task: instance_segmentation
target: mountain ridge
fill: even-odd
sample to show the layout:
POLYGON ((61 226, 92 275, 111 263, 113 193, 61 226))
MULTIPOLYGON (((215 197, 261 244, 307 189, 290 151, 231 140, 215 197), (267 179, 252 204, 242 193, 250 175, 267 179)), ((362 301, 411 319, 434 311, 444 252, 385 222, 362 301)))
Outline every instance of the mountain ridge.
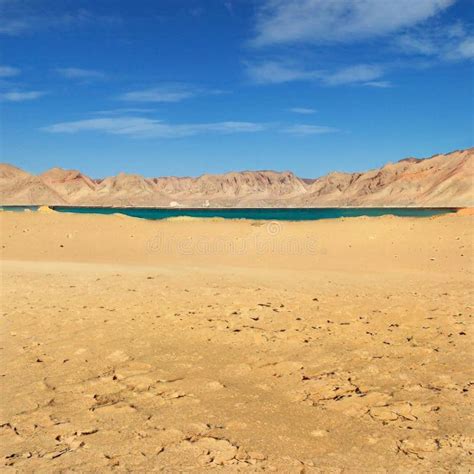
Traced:
POLYGON ((44 205, 178 207, 383 207, 391 206, 444 207, 474 207, 474 148, 423 158, 408 157, 364 172, 349 173, 336 171, 318 178, 301 178, 288 170, 280 172, 268 170, 229 172, 221 174, 205 174, 195 177, 166 176, 162 177, 147 177, 137 174, 121 173, 103 178, 92 178, 77 170, 71 170, 55 167, 38 175, 33 175, 13 165, 0 163, 0 205, 44 205))

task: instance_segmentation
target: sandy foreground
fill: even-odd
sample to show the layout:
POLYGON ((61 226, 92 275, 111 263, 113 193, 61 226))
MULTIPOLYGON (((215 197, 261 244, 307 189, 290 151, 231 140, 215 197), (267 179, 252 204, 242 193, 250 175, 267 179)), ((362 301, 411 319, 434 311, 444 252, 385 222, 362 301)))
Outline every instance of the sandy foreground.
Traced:
POLYGON ((291 223, 203 220, 146 221, 127 217, 30 212, 2 212, 1 219, 1 379, 0 453, 3 470, 15 472, 195 471, 358 472, 469 472, 472 468, 473 439, 472 404, 473 373, 472 328, 473 254, 474 215, 454 215, 425 219, 385 217, 291 223))

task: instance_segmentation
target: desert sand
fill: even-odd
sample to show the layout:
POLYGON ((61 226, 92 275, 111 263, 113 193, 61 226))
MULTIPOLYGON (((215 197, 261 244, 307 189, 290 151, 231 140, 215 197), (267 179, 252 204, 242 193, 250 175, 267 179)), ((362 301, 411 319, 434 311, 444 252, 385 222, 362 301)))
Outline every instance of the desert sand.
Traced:
POLYGON ((33 212, 1 212, 2 307, 1 342, 1 459, 5 472, 82 472, 133 471, 198 472, 210 469, 226 472, 470 472, 473 448, 472 397, 472 363, 473 215, 451 215, 433 218, 357 218, 310 222, 280 223, 182 219, 152 222, 127 217, 33 212))

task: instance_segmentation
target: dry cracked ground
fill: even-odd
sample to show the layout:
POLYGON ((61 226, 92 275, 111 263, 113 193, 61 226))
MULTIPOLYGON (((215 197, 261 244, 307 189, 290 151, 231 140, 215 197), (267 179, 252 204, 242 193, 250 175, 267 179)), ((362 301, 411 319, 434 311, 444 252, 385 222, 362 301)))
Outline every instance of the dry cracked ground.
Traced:
POLYGON ((265 471, 297 473, 332 472, 471 472, 473 451, 472 396, 472 278, 456 274, 404 272, 380 273, 279 270, 273 267, 254 269, 176 265, 146 266, 7 260, 2 261, 1 388, 0 448, 4 472, 88 472, 127 471, 138 472, 265 471))

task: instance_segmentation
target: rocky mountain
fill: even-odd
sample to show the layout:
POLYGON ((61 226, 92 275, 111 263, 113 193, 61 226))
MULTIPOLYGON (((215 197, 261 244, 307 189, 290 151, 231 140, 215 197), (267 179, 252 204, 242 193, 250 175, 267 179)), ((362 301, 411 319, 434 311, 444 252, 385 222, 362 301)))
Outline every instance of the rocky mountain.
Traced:
POLYGON ((67 201, 53 188, 43 181, 41 177, 32 175, 14 166, 6 164, 0 164, 0 202, 4 204, 12 204, 25 205, 42 202, 47 203, 67 204, 67 201))
POLYGON ((79 171, 54 168, 36 177, 10 164, 0 164, 0 205, 73 205, 92 206, 235 207, 337 207, 341 206, 370 207, 395 206, 474 207, 474 148, 425 158, 406 158, 394 163, 389 163, 380 168, 358 173, 347 173, 335 172, 316 179, 302 179, 290 172, 260 171, 233 172, 220 175, 203 175, 199 177, 169 177, 151 178, 123 173, 103 179, 92 179, 79 171))

